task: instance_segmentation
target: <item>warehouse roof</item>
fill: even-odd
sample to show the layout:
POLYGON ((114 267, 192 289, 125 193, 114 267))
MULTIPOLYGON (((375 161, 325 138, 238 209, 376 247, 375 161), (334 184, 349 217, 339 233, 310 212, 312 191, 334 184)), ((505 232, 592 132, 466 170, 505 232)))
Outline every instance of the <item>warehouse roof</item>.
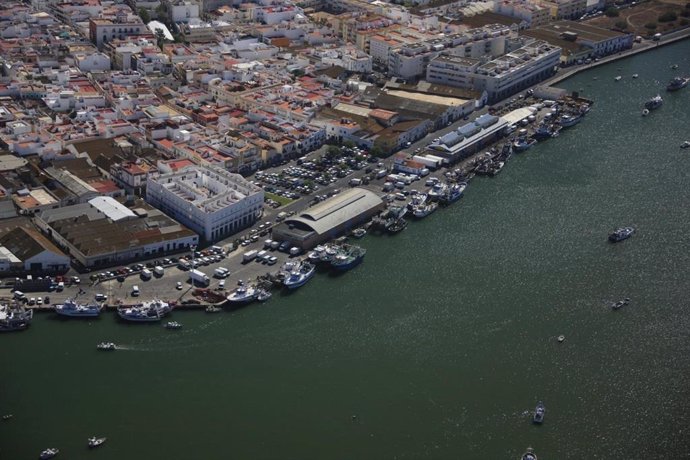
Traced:
POLYGON ((343 223, 349 220, 353 219, 370 210, 381 205, 382 201, 380 197, 374 193, 368 190, 360 188, 352 188, 309 209, 297 217, 288 219, 284 222, 289 226, 293 225, 297 227, 307 227, 320 234, 324 234, 343 223))

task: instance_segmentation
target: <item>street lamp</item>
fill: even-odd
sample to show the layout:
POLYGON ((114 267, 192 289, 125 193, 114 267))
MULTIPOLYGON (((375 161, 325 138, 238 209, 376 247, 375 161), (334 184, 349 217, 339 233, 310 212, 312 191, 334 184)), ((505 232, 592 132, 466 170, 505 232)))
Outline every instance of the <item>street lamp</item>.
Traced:
MULTIPOLYGON (((192 269, 194 270, 196 269, 195 262, 195 252, 197 247, 196 244, 192 244, 190 247, 190 248, 192 252, 192 269)), ((194 277, 191 277, 192 282, 192 286, 196 286, 195 285, 194 277)))

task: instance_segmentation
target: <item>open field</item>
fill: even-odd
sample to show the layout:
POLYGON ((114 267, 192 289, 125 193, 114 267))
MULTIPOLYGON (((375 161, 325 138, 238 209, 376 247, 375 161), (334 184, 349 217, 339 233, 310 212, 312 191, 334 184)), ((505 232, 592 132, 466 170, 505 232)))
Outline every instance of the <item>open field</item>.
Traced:
POLYGON ((615 25, 623 21, 626 25, 625 32, 629 32, 637 35, 648 37, 658 32, 665 33, 688 26, 689 18, 685 18, 680 15, 685 9, 686 0, 665 0, 664 2, 658 1, 645 2, 628 8, 620 9, 618 17, 613 17, 601 16, 587 21, 588 24, 609 29, 622 30, 615 25), (658 17, 667 12, 674 12, 677 16, 677 20, 668 22, 659 22, 658 17), (656 23, 656 29, 649 29, 644 26, 650 23, 656 23))

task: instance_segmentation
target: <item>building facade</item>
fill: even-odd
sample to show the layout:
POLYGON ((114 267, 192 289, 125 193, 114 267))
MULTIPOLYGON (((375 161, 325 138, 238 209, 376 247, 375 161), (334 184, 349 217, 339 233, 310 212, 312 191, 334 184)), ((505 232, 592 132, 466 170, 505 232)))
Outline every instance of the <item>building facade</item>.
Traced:
POLYGON ((217 241, 253 224, 260 216, 264 200, 263 190, 238 175, 214 166, 189 166, 179 171, 166 174, 148 176, 146 193, 148 202, 198 233, 208 242, 217 241))

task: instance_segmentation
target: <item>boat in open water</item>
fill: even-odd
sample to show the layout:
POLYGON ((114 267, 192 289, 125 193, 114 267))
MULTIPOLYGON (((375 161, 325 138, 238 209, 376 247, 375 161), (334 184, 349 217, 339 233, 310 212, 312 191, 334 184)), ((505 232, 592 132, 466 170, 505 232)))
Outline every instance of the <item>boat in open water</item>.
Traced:
POLYGON ((58 455, 60 451, 56 448, 48 448, 44 450, 43 450, 39 456, 39 460, 47 460, 52 458, 58 455))
POLYGON ((117 348, 115 343, 111 342, 102 342, 97 345, 97 349, 103 351, 115 351, 117 348))
POLYGON ((135 306, 118 308, 118 316, 124 320, 132 322, 152 322, 159 321, 166 315, 172 311, 170 304, 159 299, 152 299, 154 300, 144 302, 140 305, 135 306))
POLYGON ((108 439, 105 437, 95 437, 95 436, 88 439, 88 447, 91 448, 95 448, 101 446, 108 439))
POLYGON ((54 305, 55 312, 59 315, 69 317, 90 318, 99 316, 103 308, 103 305, 87 304, 81 304, 72 299, 68 299, 63 303, 54 305))
POLYGON ((544 420, 545 414, 545 408, 544 404, 540 401, 537 405, 534 412, 532 420, 534 424, 542 424, 544 420))
POLYGON ((525 453, 522 455, 521 460, 538 460, 537 456, 536 455, 531 447, 528 447, 525 453))
POLYGON ((167 321, 164 327, 167 329, 171 329, 173 330, 180 329, 182 328, 182 324, 176 321, 167 321))
POLYGON ((620 227, 613 231, 608 237, 609 242, 619 242, 624 240, 632 236, 635 230, 633 227, 620 227))
POLYGON ((690 81, 690 78, 686 78, 678 76, 672 79, 668 84, 666 88, 666 90, 670 92, 679 90, 686 87, 687 86, 689 81, 690 81))
POLYGON ((660 108, 663 104, 663 98, 659 95, 656 96, 652 98, 651 98, 645 102, 644 107, 646 109, 651 111, 660 108))

